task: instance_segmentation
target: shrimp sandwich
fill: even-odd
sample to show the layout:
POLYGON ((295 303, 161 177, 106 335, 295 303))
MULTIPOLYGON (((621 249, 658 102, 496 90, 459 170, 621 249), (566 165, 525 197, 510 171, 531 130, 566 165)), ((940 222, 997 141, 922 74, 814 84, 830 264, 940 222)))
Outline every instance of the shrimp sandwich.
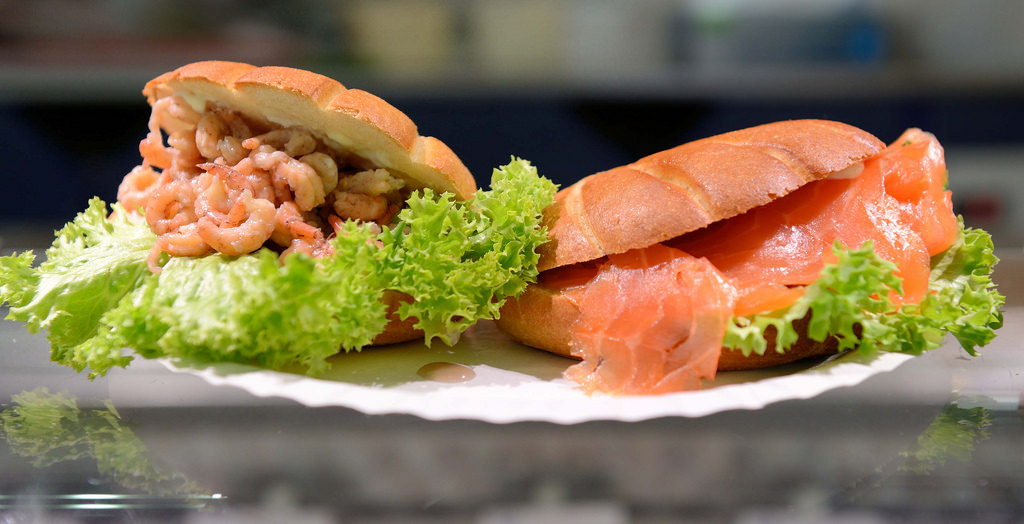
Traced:
POLYGON ((817 120, 776 122, 703 139, 648 156, 634 163, 594 174, 560 191, 544 216, 552 240, 541 248, 539 281, 502 307, 499 328, 525 344, 581 360, 566 370, 566 377, 588 391, 615 394, 647 394, 697 389, 719 371, 761 368, 849 350, 918 352, 938 346, 949 332, 970 352, 989 341, 1000 324, 1002 299, 989 278, 995 259, 991 239, 986 232, 966 227, 953 211, 942 148, 934 136, 917 129, 909 130, 887 147, 868 132, 841 123, 817 120))
POLYGON ((422 135, 407 115, 376 96, 311 72, 283 67, 258 67, 244 63, 212 61, 190 64, 152 79, 142 90, 152 108, 147 134, 140 144, 141 162, 124 177, 111 210, 99 198, 61 231, 42 265, 32 268, 32 252, 0 259, 0 304, 10 304, 12 317, 26 322, 31 329, 48 329, 55 360, 98 374, 132 359, 119 348, 130 347, 141 355, 255 363, 274 368, 300 365, 314 372, 326 368, 326 358, 340 350, 416 339, 453 341, 478 319, 494 317, 505 298, 520 292, 536 277, 537 247, 547 239, 540 225, 542 209, 551 203, 556 188, 523 159, 494 170, 490 190, 478 190, 474 178, 453 151, 440 140, 422 135))

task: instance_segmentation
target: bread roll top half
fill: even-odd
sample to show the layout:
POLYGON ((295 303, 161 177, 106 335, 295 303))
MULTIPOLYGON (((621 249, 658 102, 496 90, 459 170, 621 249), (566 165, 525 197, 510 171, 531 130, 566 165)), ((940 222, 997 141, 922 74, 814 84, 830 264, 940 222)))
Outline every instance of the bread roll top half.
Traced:
POLYGON ((665 241, 766 204, 810 182, 862 167, 862 162, 880 152, 885 144, 867 132, 843 123, 821 120, 793 120, 772 123, 731 132, 695 141, 645 157, 633 163, 591 175, 561 190, 544 216, 552 240, 540 248, 540 271, 592 260, 665 241))
POLYGON ((209 104, 238 111, 249 117, 285 127, 302 127, 331 147, 355 155, 374 167, 387 168, 393 175, 402 177, 412 189, 430 188, 436 191, 453 193, 458 199, 468 199, 476 192, 476 184, 470 172, 448 146, 436 138, 419 135, 416 125, 402 112, 378 97, 365 91, 348 88, 329 77, 302 70, 284 67, 258 67, 238 62, 209 61, 189 64, 147 82, 143 92, 151 105, 164 96, 179 95, 198 111, 203 112, 209 104))

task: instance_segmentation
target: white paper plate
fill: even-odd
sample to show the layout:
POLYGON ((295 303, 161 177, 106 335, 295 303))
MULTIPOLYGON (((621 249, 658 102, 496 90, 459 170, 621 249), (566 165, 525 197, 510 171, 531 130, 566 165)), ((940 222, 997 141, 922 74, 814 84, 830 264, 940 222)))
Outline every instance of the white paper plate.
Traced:
POLYGON ((316 379, 297 372, 271 371, 251 366, 236 364, 199 365, 181 362, 161 361, 174 372, 193 374, 214 385, 236 386, 258 397, 282 397, 311 407, 343 406, 369 414, 409 414, 432 420, 471 419, 497 423, 540 421, 568 424, 596 420, 635 421, 667 416, 700 417, 727 410, 758 409, 775 402, 813 397, 829 390, 858 384, 874 375, 893 370, 914 356, 895 353, 882 353, 869 357, 853 353, 822 363, 793 365, 759 371, 722 373, 702 390, 657 396, 616 397, 584 394, 560 376, 573 361, 522 346, 501 335, 491 322, 482 322, 468 331, 457 345, 450 347, 439 343, 428 349, 421 343, 400 344, 332 357, 332 370, 316 379), (424 370, 437 366, 465 374, 448 382, 424 377, 424 370))

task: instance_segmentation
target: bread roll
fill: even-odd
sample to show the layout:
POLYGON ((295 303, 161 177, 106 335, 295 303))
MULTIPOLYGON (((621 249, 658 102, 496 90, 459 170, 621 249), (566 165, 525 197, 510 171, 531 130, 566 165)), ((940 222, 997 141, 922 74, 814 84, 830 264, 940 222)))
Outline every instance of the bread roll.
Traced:
POLYGON ((386 289, 381 299, 387 306, 387 315, 388 321, 384 330, 373 339, 371 345, 384 345, 408 341, 423 337, 423 331, 415 328, 417 320, 414 316, 403 320, 397 314, 398 307, 402 302, 413 301, 412 297, 406 294, 386 289))
MULTIPOLYGON (((688 143, 644 158, 631 164, 593 174, 558 192, 555 203, 544 212, 552 241, 541 247, 540 271, 596 260, 607 255, 654 245, 766 204, 816 180, 854 172, 863 167, 862 162, 880 152, 886 145, 869 133, 843 123, 819 120, 797 120, 778 122, 736 131, 688 143)), ((502 309, 498 327, 511 337, 533 347, 569 357, 572 326, 581 313, 575 303, 559 289, 532 283, 520 297, 508 301, 502 309)), ((719 370, 751 369, 775 365, 837 351, 834 341, 819 343, 804 338, 784 353, 775 352, 773 339, 764 355, 743 356, 740 352, 724 349, 719 361, 719 370)))
POLYGON ((544 217, 552 240, 541 247, 538 268, 542 271, 647 246, 670 239, 768 203, 808 183, 854 167, 884 149, 884 144, 871 134, 842 123, 818 120, 798 120, 778 122, 731 132, 692 142, 648 156, 631 164, 591 175, 560 191, 544 217))
POLYGON ((146 84, 143 93, 151 104, 160 98, 170 95, 180 95, 196 110, 202 112, 208 104, 230 108, 258 120, 268 121, 283 127, 297 126, 311 131, 316 137, 335 149, 349 152, 406 180, 408 186, 414 189, 428 187, 438 192, 450 192, 460 199, 469 199, 477 189, 474 179, 458 157, 440 140, 419 135, 416 126, 404 113, 372 94, 356 89, 349 89, 335 80, 312 72, 284 67, 259 67, 237 62, 208 61, 190 64, 159 76, 146 84))

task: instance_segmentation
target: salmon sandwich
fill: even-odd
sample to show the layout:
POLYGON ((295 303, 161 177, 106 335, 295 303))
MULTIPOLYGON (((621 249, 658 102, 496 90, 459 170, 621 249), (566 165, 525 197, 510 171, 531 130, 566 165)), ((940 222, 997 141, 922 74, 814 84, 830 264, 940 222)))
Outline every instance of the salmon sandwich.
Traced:
POLYGON ((470 172, 447 144, 422 134, 408 116, 378 97, 315 73, 286 67, 261 67, 235 62, 210 61, 190 64, 152 79, 142 90, 152 109, 146 136, 140 142, 141 163, 125 175, 112 207, 97 198, 59 233, 42 264, 35 265, 32 251, 0 258, 0 305, 8 304, 11 318, 25 322, 31 331, 48 330, 53 360, 99 375, 134 358, 123 347, 143 356, 250 363, 272 368, 304 366, 313 373, 327 368, 327 358, 344 349, 416 339, 453 341, 478 319, 494 317, 505 299, 522 291, 536 277, 537 247, 547 239, 540 225, 541 211, 551 203, 556 188, 527 162, 516 158, 493 173, 489 190, 479 190, 470 172))
POLYGON ((502 308, 498 325, 505 333, 525 344, 580 360, 564 374, 586 391, 611 394, 653 394, 698 389, 719 371, 761 368, 850 350, 919 352, 939 346, 949 332, 970 352, 990 341, 1002 321, 1002 299, 989 277, 996 260, 989 234, 966 226, 953 211, 942 147, 933 135, 912 128, 888 146, 865 131, 835 121, 805 120, 772 123, 691 142, 585 178, 561 190, 544 214, 551 241, 541 247, 538 282, 502 308))

